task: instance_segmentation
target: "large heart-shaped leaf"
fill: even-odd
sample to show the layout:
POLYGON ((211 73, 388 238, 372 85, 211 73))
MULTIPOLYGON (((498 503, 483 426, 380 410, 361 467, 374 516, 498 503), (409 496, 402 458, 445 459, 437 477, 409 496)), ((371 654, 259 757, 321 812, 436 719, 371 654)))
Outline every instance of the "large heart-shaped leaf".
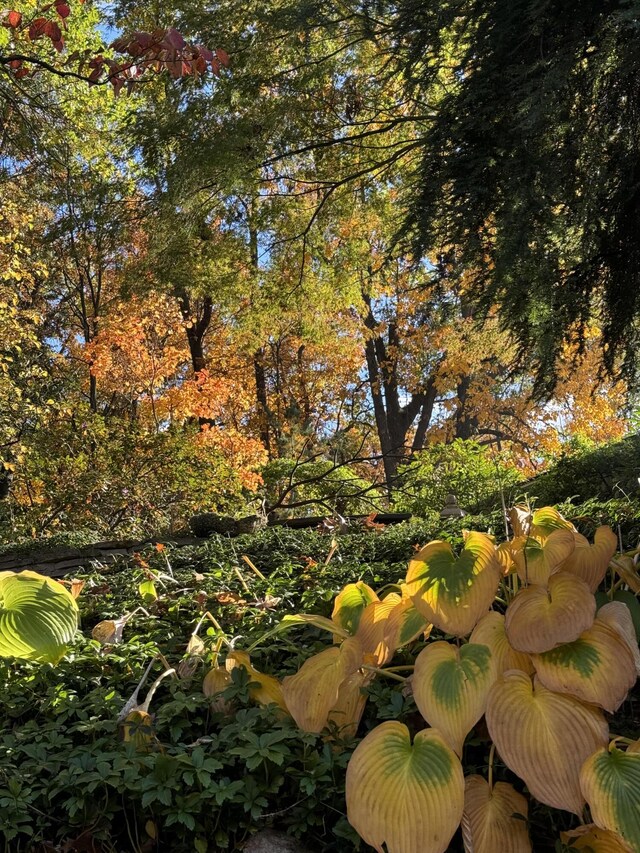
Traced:
POLYGON ((533 796, 545 804, 581 815, 584 802, 580 788, 579 775, 583 762, 597 749, 608 743, 608 726, 602 712, 594 707, 585 705, 571 695, 554 693, 521 671, 511 671, 505 673, 491 688, 487 701, 486 720, 490 734, 502 759, 509 768, 523 779, 533 796))
POLYGON ((462 822, 462 834, 466 853, 531 853, 532 848, 527 829, 528 805, 526 798, 515 790, 511 784, 498 782, 491 788, 486 780, 478 775, 472 775, 465 779, 465 798, 462 822))
POLYGON ((388 721, 373 729, 356 748, 347 768, 346 781, 347 816, 352 825, 365 841, 379 853, 383 853, 383 843, 389 853, 445 853, 461 819, 464 799, 464 777, 458 758, 435 729, 426 729, 417 733, 412 745, 409 731, 405 725, 395 721, 388 721))
POLYGON ((548 588, 532 584, 518 593, 508 607, 505 616, 505 630, 510 643, 517 650, 530 653, 541 653, 563 643, 573 642, 586 630, 591 627, 595 616, 596 606, 595 598, 584 581, 569 573, 559 572, 549 578, 548 588))
POLYGON ((636 674, 640 676, 640 651, 632 615, 627 604, 622 601, 614 600, 602 606, 597 613, 597 618, 603 621, 615 630, 628 646, 632 654, 636 669, 636 674))
POLYGON ((458 636, 464 636, 470 633, 478 620, 488 609, 495 595, 502 573, 492 538, 485 534, 473 532, 467 534, 462 552, 456 559, 449 543, 437 540, 426 546, 410 561, 406 581, 408 589, 416 607, 427 620, 443 631, 458 636))
POLYGON ((494 679, 507 670, 516 669, 531 674, 535 671, 529 655, 514 649, 509 642, 505 629, 505 616, 497 611, 489 611, 477 624, 470 637, 470 642, 487 645, 491 651, 491 663, 494 673, 494 679))
POLYGON ((594 544, 590 544, 587 538, 575 532, 575 549, 564 564, 562 570, 576 575, 586 582, 591 591, 595 593, 604 577, 610 562, 616 551, 618 543, 615 533, 607 526, 601 526, 595 531, 594 544))
POLYGON ((23 571, 19 573, 7 572, 0 573, 0 656, 55 663, 63 656, 77 629, 78 619, 78 609, 75 599, 62 584, 31 571, 23 571))
POLYGON ((610 748, 599 749, 586 759, 580 774, 582 792, 590 807, 592 818, 597 825, 618 834, 635 851, 640 850, 640 753, 618 750, 613 743, 610 748))
POLYGON ((455 752, 460 756, 465 738, 485 711, 487 694, 492 683, 494 674, 491 664, 491 652, 488 646, 472 643, 465 644, 460 648, 443 641, 428 644, 416 659, 412 685, 414 698, 421 714, 430 725, 438 729, 455 752))
POLYGON ((616 834, 608 830, 599 827, 592 823, 561 833, 561 841, 573 851, 584 851, 584 853, 634 853, 628 845, 616 834))
POLYGON ((549 689, 557 692, 568 693, 584 701, 614 712, 621 705, 637 678, 634 658, 628 645, 617 631, 600 618, 596 618, 591 628, 581 634, 577 640, 532 657, 539 680, 549 689))
POLYGON ((362 581, 346 585, 334 600, 334 606, 331 619, 334 623, 352 635, 356 633, 362 615, 366 607, 373 602, 378 601, 378 597, 374 590, 362 581))
POLYGON ((545 540, 532 537, 527 538, 519 549, 513 551, 513 558, 519 578, 525 583, 546 585, 550 576, 561 568, 572 553, 575 547, 574 532, 564 529, 554 530, 545 540))
POLYGON ((356 672, 362 663, 362 649, 359 641, 353 637, 342 642, 340 646, 330 647, 306 660, 298 672, 283 679, 282 692, 286 706, 299 727, 304 731, 319 733, 325 728, 331 711, 337 703, 341 686, 345 680, 356 672))
POLYGON ((545 538, 556 530, 563 529, 575 531, 575 527, 570 522, 564 518, 558 510, 550 506, 546 506, 538 509, 533 512, 531 518, 531 525, 529 535, 545 538))

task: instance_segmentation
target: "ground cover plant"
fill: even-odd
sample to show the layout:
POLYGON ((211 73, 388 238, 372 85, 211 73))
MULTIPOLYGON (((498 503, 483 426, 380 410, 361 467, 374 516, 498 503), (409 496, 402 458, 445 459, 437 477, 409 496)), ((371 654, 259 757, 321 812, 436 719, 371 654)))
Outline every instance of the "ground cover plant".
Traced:
POLYGON ((296 835, 312 850, 384 849, 392 850, 489 850, 638 849, 636 805, 618 793, 603 797, 602 774, 633 792, 638 723, 633 630, 638 579, 631 556, 617 557, 618 537, 600 525, 593 546, 555 511, 513 515, 516 537, 496 548, 491 537, 499 516, 477 519, 479 530, 462 537, 462 522, 405 524, 385 531, 367 530, 337 537, 312 531, 270 530, 234 541, 215 537, 198 547, 176 550, 159 545, 134 560, 84 573, 66 586, 49 581, 82 621, 60 660, 61 645, 42 651, 52 662, 2 661, 2 711, 7 723, 0 742, 0 824, 7 850, 237 850, 257 828, 274 825, 296 835), (380 781, 402 772, 408 787, 400 800, 380 781), (569 610, 566 618, 537 614, 531 634, 530 609, 550 601, 548 608, 569 610), (464 589, 454 591, 451 581, 464 576, 464 589), (428 815, 427 835, 418 821, 428 815))

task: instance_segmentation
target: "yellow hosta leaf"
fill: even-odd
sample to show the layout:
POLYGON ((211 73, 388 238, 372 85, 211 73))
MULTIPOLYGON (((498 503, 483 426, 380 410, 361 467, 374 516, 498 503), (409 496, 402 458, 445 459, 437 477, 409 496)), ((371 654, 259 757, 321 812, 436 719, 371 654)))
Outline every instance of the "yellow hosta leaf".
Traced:
POLYGON ((586 853, 632 853, 631 848, 623 842, 618 835, 608 830, 600 828, 594 824, 588 824, 566 832, 561 833, 561 839, 564 844, 574 850, 586 853))
POLYGON ((457 559, 448 543, 439 540, 428 544, 410 561, 406 581, 409 593, 418 611, 430 622, 443 631, 458 636, 468 635, 480 617, 484 615, 493 601, 502 573, 492 538, 482 533, 472 532, 467 535, 462 552, 457 559))
POLYGON ((514 553, 521 547, 525 540, 521 538, 510 541, 506 541, 497 546, 496 553, 497 558, 501 566, 504 575, 508 575, 518 570, 514 561, 514 553))
POLYGON ((590 807, 592 819, 598 826, 616 833, 635 851, 640 850, 640 753, 619 750, 612 744, 610 748, 602 748, 595 752, 585 761, 580 774, 580 781, 582 792, 590 807))
POLYGON ((514 537, 529 537, 532 523, 532 511, 525 505, 516 505, 509 510, 508 515, 510 524, 513 531, 514 537))
POLYGON ((571 530, 560 529, 554 531, 543 541, 536 538, 530 537, 525 540, 522 547, 517 550, 513 551, 513 558, 519 578, 525 583, 546 585, 551 575, 558 571, 572 553, 575 547, 574 535, 571 530))
POLYGON ((539 681, 552 691, 570 694, 585 702, 597 705, 612 713, 620 706, 635 683, 637 676, 633 656, 627 644, 617 631, 597 616, 591 628, 582 633, 578 639, 532 657, 539 681))
POLYGON ((346 781, 347 815, 350 823, 367 843, 380 853, 385 845, 388 853, 445 853, 462 817, 464 797, 464 779, 461 765, 457 757, 435 729, 426 729, 417 733, 412 744, 409 731, 405 725, 395 721, 389 721, 378 726, 368 734, 355 750, 347 768, 346 781))
POLYGON ((205 696, 212 699, 211 707, 214 712, 227 713, 230 709, 230 703, 226 701, 221 695, 232 681, 231 673, 225 668, 216 666, 208 671, 203 680, 202 689, 205 696))
POLYGON ((553 507, 549 506, 537 509, 533 512, 531 520, 530 536, 548 537, 553 531, 560 529, 575 531, 574 526, 568 521, 553 507))
POLYGON ((517 669, 529 674, 534 672, 533 664, 529 655, 523 652, 516 651, 510 644, 505 631, 505 616, 497 611, 489 611, 477 624, 470 637, 470 642, 487 645, 491 651, 491 663, 494 673, 494 680, 504 672, 511 669, 517 669))
POLYGON ((374 601, 365 608, 361 615, 358 627, 355 635, 361 644, 363 655, 370 655, 373 662, 376 666, 381 666, 390 661, 396 649, 391 643, 393 637, 387 634, 388 620, 395 607, 402 601, 397 594, 391 594, 381 601, 374 601))
POLYGON ((612 559, 611 563, 615 570, 625 583, 636 593, 640 593, 640 574, 638 573, 636 565, 631 557, 626 555, 621 555, 612 559))
POLYGON ((532 848, 527 829, 528 805, 526 798, 515 790, 511 784, 498 782, 490 789, 487 781, 479 775, 472 775, 465 779, 465 800, 462 827, 463 840, 466 853, 531 853, 532 848))
POLYGON ((597 617, 606 623, 615 630, 625 642, 631 651, 633 657, 637 675, 640 675, 640 652, 632 616, 628 607, 623 601, 612 601, 603 606, 598 610, 597 617))
POLYGON ((491 664, 491 651, 487 646, 469 642, 460 648, 446 642, 440 641, 427 645, 416 659, 412 685, 414 698, 419 711, 429 724, 440 731, 449 745, 460 756, 465 738, 485 711, 487 695, 493 681, 493 670, 491 664))
POLYGON ((600 526, 596 531, 592 546, 585 537, 578 533, 574 533, 575 541, 575 549, 563 566, 563 571, 569 572, 576 575, 586 582, 592 592, 596 592, 607 571, 609 564, 617 549, 617 538, 609 526, 600 526))
POLYGON ((356 732, 367 702, 367 696, 363 689, 374 679, 375 674, 357 671, 345 679, 340 686, 337 699, 328 716, 328 723, 334 725, 342 738, 355 736, 356 732))
POLYGON ((304 731, 319 733, 325 728, 330 713, 338 701, 340 688, 344 681, 356 672, 363 662, 363 655, 360 643, 356 638, 350 638, 342 642, 340 646, 333 646, 309 658, 295 675, 284 678, 282 686, 283 695, 288 709, 298 726, 304 731))
POLYGON ((356 633, 362 614, 367 606, 373 602, 378 601, 378 597, 374 590, 360 580, 359 582, 346 585, 335 599, 331 620, 352 635, 356 633))
POLYGON ((402 598, 389 614, 385 627, 384 640, 390 648, 397 649, 410 643, 421 635, 429 632, 431 626, 425 618, 416 608, 411 598, 402 598))
POLYGON ((257 686, 249 687, 249 694, 253 700, 262 705, 277 704, 282 710, 287 711, 287 707, 283 695, 282 687, 277 679, 272 676, 261 673, 254 668, 250 662, 249 654, 239 650, 231 650, 227 656, 225 663, 226 670, 230 673, 237 667, 245 668, 249 674, 251 682, 256 682, 257 686))
POLYGON ((595 617, 596 605, 595 598, 584 581, 571 574, 560 572, 549 577, 548 589, 542 586, 532 585, 521 590, 508 606, 505 616, 505 630, 510 643, 516 650, 531 653, 541 653, 563 643, 572 642, 591 626, 595 617))
POLYGON ((523 672, 511 671, 505 673, 491 688, 487 701, 486 720, 491 737, 504 763, 524 781, 534 797, 545 804, 581 815, 584 802, 580 788, 579 775, 582 764, 595 750, 608 743, 608 726, 602 712, 591 706, 586 706, 572 696, 552 692, 523 672))

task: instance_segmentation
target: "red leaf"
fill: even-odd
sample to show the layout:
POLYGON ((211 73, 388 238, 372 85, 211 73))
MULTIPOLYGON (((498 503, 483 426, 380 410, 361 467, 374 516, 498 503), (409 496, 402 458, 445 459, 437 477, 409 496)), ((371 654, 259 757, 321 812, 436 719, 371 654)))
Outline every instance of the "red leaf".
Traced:
POLYGON ((126 51, 129 45, 130 41, 129 37, 119 37, 113 41, 110 45, 111 49, 117 52, 122 52, 126 51))
POLYGON ((14 75, 16 79, 20 79, 30 74, 30 71, 26 68, 21 68, 14 75))
POLYGON ((186 42, 182 35, 174 28, 172 27, 168 29, 164 40, 172 47, 178 50, 182 50, 186 46, 186 42))
POLYGON ((62 33, 60 27, 56 22, 52 21, 48 21, 45 31, 47 36, 50 38, 53 43, 61 41, 62 37, 62 33))
POLYGON ((114 95, 117 98, 123 86, 125 81, 120 77, 113 77, 110 81, 113 87, 114 95))
POLYGON ((66 3, 59 3, 56 7, 56 12, 61 18, 65 19, 69 16, 70 12, 70 6, 66 3))
POLYGON ((210 62, 213 58, 213 51, 203 46, 198 46, 201 55, 206 61, 210 62))
POLYGON ((49 21, 44 18, 36 18, 31 24, 29 28, 29 37, 31 40, 35 40, 46 34, 49 21))
POLYGON ((61 39, 53 42, 53 45, 58 52, 61 53, 64 49, 64 41, 61 39))
POLYGON ((228 67, 230 60, 228 54, 223 49, 217 48, 216 53, 217 57, 223 66, 228 67))
POLYGON ((4 25, 15 29, 21 24, 22 20, 22 15, 20 12, 12 10, 8 14, 4 25))
POLYGON ((90 75, 89 74, 88 81, 91 83, 95 83, 100 77, 102 73, 102 66, 94 68, 90 75))
POLYGON ((18 59, 13 59, 9 64, 9 65, 12 70, 16 70, 20 68, 22 65, 22 60, 18 59))

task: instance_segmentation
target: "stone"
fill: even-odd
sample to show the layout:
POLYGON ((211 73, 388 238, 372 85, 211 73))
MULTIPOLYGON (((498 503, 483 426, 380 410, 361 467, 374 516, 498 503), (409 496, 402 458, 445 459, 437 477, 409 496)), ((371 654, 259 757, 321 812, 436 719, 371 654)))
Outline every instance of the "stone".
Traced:
POLYGON ((461 518, 466 516, 466 512, 458 506, 455 495, 449 494, 446 499, 444 507, 440 513, 440 519, 455 518, 461 518))

